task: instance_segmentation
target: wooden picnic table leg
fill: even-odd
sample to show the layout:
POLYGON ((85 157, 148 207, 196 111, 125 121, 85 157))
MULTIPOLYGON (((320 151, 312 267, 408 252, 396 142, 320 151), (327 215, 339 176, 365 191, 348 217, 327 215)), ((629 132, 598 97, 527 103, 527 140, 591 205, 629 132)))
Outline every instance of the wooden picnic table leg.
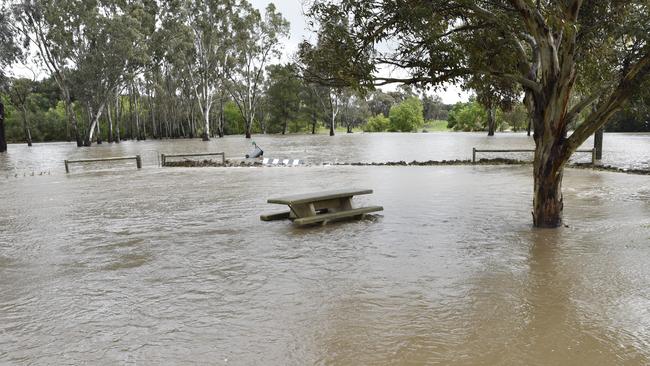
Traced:
POLYGON ((306 217, 315 216, 316 214, 315 208, 313 203, 307 203, 305 204, 298 204, 290 205, 291 210, 292 214, 296 216, 296 218, 302 218, 306 217))

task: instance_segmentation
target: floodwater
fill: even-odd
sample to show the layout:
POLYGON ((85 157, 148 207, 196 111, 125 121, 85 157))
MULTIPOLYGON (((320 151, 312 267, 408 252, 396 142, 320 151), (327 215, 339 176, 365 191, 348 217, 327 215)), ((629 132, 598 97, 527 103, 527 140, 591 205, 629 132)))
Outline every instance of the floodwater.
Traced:
MULTIPOLYGON (((27 147, 13 145, 0 159, 0 364, 68 365, 163 364, 262 365, 646 365, 650 364, 650 181, 647 176, 567 169, 564 178, 566 228, 551 230, 531 229, 531 166, 395 167, 315 166, 294 168, 156 168, 155 152, 224 150, 231 156, 250 147, 244 139, 229 138, 205 143, 198 141, 132 142, 81 150, 66 144, 41 144, 26 153, 27 147), (269 196, 344 187, 369 187, 376 193, 354 199, 360 204, 384 205, 384 211, 365 220, 303 229, 295 228, 288 222, 261 222, 258 214, 276 211, 281 207, 264 203, 269 196), (137 171, 132 163, 93 170, 88 166, 74 166, 72 175, 63 174, 63 158, 118 155, 142 152, 146 167, 137 171)), ((475 134, 459 135, 458 141, 432 134, 359 135, 335 137, 255 137, 267 155, 316 161, 436 160, 468 157, 467 147, 493 144, 475 134)), ((605 135, 606 157, 614 165, 647 168, 650 135, 605 135)), ((496 140, 524 142, 526 137, 499 136, 496 140)))

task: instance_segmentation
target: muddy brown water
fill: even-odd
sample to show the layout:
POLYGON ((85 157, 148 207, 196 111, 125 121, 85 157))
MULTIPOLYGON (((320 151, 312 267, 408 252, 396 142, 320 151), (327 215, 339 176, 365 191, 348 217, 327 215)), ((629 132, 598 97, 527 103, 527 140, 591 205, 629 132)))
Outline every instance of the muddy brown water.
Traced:
MULTIPOLYGON (((148 150, 196 151, 201 141, 125 143, 117 147, 78 149, 65 144, 49 144, 18 156, 19 146, 10 145, 10 154, 0 157, 0 309, 0 364, 69 365, 87 364, 360 365, 646 365, 650 363, 650 181, 649 177, 569 169, 564 178, 566 228, 539 231, 531 228, 531 168, 527 166, 501 167, 383 167, 317 166, 297 168, 157 168, 151 161, 140 171, 129 165, 94 170, 87 166, 73 168, 73 174, 63 175, 62 158, 127 154, 148 150), (386 211, 362 221, 299 229, 286 222, 260 222, 259 214, 280 209, 264 202, 271 195, 352 186, 371 187, 375 194, 356 198, 359 204, 382 204, 386 211), (31 168, 37 174, 14 177, 31 168)), ((419 142, 420 134, 386 138, 358 135, 317 143, 270 137, 254 139, 263 147, 285 146, 277 151, 291 159, 301 151, 315 160, 355 159, 372 161, 453 158, 434 155, 439 147, 419 142), (410 141, 401 156, 398 140, 410 141)), ((208 143, 235 151, 249 148, 245 140, 227 139, 208 143)), ((619 163, 637 167, 645 163, 640 159, 621 159, 619 163)), ((466 149, 449 142, 448 147, 466 154, 466 149)))

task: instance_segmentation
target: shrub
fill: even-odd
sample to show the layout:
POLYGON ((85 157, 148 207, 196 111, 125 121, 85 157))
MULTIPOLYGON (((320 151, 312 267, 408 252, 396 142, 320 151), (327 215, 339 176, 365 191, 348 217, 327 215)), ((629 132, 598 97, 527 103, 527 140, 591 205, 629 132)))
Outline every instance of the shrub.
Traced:
POLYGON ((393 131, 410 132, 422 127, 424 125, 423 106, 420 100, 416 97, 412 97, 391 108, 389 113, 390 125, 390 130, 393 131))
POLYGON ((390 120, 382 114, 369 118, 367 123, 364 127, 364 132, 382 132, 387 130, 390 126, 390 120))

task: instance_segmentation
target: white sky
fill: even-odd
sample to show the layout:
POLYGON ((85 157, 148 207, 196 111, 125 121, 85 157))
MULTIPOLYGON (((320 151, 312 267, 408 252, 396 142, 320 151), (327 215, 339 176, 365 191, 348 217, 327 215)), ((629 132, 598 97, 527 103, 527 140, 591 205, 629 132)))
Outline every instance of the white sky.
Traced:
MULTIPOLYGON (((275 0, 274 2, 278 10, 291 23, 290 37, 283 42, 284 46, 283 55, 280 61, 287 62, 293 58, 301 41, 305 39, 313 41, 315 36, 309 29, 306 18, 303 11, 303 0, 275 0)), ((469 94, 463 91, 458 87, 454 85, 447 85, 445 90, 441 90, 429 92, 429 94, 438 94, 446 104, 453 104, 459 101, 468 101, 469 94)), ((33 74, 30 68, 37 72, 42 78, 45 74, 30 62, 30 66, 15 65, 11 70, 13 75, 18 76, 32 78, 33 74)), ((263 12, 270 0, 249 0, 252 4, 263 12)), ((393 90, 399 85, 390 85, 381 88, 384 90, 393 90)), ((397 70, 392 76, 399 75, 404 77, 404 71, 397 70)), ((389 71, 382 72, 383 76, 389 76, 389 71)))

